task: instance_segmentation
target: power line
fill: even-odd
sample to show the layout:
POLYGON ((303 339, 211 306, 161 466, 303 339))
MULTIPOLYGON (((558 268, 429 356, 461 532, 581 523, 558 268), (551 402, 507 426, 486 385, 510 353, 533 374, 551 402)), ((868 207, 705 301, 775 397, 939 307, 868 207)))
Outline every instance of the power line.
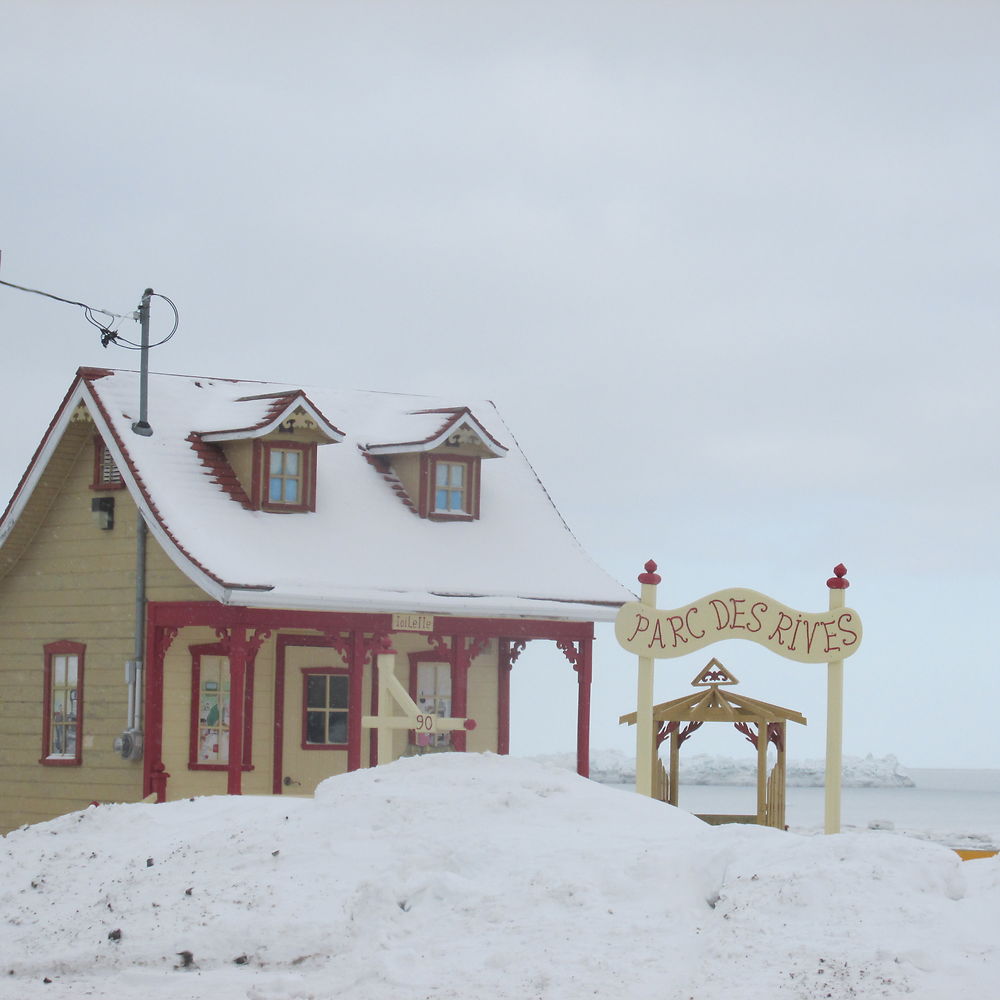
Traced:
MULTIPOLYGON (((86 303, 57 295, 53 293, 20 285, 0 279, 0 285, 43 296, 61 302, 82 308, 87 321, 101 333, 101 343, 105 348, 112 343, 125 349, 143 350, 143 345, 135 343, 119 335, 117 325, 113 321, 129 320, 138 321, 140 317, 139 309, 129 314, 123 314, 92 306, 86 303), (101 322, 94 316, 95 312, 111 318, 112 322, 101 322)), ((170 340, 174 335, 179 325, 179 314, 175 304, 167 296, 148 290, 149 295, 161 298, 170 306, 174 315, 174 322, 171 331, 157 343, 147 345, 147 349, 160 346, 170 340)))
POLYGON ((91 313, 96 312, 118 319, 137 319, 136 313, 126 315, 112 312, 108 310, 90 306, 85 303, 56 295, 52 293, 19 285, 0 279, 0 284, 23 291, 44 296, 68 304, 78 306, 91 313))

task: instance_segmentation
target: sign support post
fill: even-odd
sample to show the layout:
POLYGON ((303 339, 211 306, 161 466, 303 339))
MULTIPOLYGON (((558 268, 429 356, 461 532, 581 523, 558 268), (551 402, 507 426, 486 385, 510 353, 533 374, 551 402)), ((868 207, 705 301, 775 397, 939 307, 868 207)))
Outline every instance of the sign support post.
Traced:
MULTIPOLYGON (((636 743, 636 792, 652 798, 653 782, 653 761, 655 750, 652 715, 654 691, 654 659, 649 656, 638 656, 636 743)), ((662 578, 656 573, 656 563, 651 560, 645 564, 645 572, 638 577, 641 587, 640 602, 651 610, 651 616, 656 613, 657 587, 662 578)))
MULTIPOLYGON (((843 722, 843 698, 844 678, 843 659, 828 661, 827 694, 827 716, 825 785, 824 832, 828 834, 840 832, 841 820, 841 805, 843 722)), ((845 591, 849 584, 846 578, 846 568, 841 564, 834 569, 835 576, 827 581, 829 592, 829 607, 831 614, 845 607, 845 591)))

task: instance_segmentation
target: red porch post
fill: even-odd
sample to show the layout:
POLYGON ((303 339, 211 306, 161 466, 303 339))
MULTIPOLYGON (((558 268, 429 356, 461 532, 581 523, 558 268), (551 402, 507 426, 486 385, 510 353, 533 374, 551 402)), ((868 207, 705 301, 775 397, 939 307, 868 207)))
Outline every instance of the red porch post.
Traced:
MULTIPOLYGON (((350 652, 348 660, 349 674, 348 750, 347 761, 347 770, 354 771, 361 767, 362 732, 361 719, 363 712, 363 700, 362 695, 365 653, 365 643, 364 634, 360 631, 353 631, 349 638, 350 652)), ((376 686, 373 679, 373 691, 377 697, 376 686)))
POLYGON ((155 793, 158 801, 166 801, 166 772, 161 757, 162 751, 164 667, 166 653, 178 632, 178 627, 160 624, 157 616, 158 606, 150 605, 147 610, 146 643, 145 647, 143 707, 143 726, 145 737, 143 760, 143 798, 155 793))
POLYGON ((229 752, 227 774, 227 795, 242 795, 241 781, 242 777, 246 682, 248 647, 245 627, 238 625, 232 627, 229 644, 230 687, 229 752))
POLYGON ((574 667, 578 676, 577 754, 577 773, 584 777, 589 777, 590 727, 592 664, 592 646, 593 640, 588 638, 579 640, 579 655, 574 667))
POLYGON ((511 640, 502 638, 499 642, 498 673, 497 715, 497 752, 501 755, 509 755, 510 749, 510 677, 514 659, 512 655, 511 640))
MULTIPOLYGON (((460 718, 466 716, 468 711, 468 675, 471 659, 466 649, 466 638, 453 635, 450 640, 450 656, 452 672, 452 716, 460 718)), ((463 729, 452 732, 452 745, 455 751, 464 752, 466 748, 466 733, 463 729)))

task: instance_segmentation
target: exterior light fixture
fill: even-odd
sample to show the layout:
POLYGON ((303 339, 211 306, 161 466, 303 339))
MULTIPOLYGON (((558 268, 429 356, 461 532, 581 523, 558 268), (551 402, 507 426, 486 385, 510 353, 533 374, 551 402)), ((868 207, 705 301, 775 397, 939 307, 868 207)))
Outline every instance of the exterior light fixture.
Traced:
POLYGON ((102 530, 112 530, 114 526, 114 519, 115 497, 98 497, 91 500, 91 511, 98 527, 102 530))

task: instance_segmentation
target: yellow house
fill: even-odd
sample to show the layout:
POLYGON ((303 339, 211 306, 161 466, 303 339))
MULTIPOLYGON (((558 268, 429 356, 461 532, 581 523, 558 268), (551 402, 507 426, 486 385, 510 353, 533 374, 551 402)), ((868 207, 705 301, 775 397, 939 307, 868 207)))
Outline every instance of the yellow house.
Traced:
POLYGON ((510 668, 529 640, 553 641, 578 676, 578 770, 587 774, 593 622, 610 620, 631 594, 592 563, 574 539, 491 403, 383 393, 336 391, 214 378, 150 375, 148 384, 149 428, 139 421, 140 378, 136 372, 80 369, 0 520, 0 831, 51 817, 96 801, 164 800, 206 793, 307 794, 325 777, 405 754, 452 750, 508 752, 510 668))

